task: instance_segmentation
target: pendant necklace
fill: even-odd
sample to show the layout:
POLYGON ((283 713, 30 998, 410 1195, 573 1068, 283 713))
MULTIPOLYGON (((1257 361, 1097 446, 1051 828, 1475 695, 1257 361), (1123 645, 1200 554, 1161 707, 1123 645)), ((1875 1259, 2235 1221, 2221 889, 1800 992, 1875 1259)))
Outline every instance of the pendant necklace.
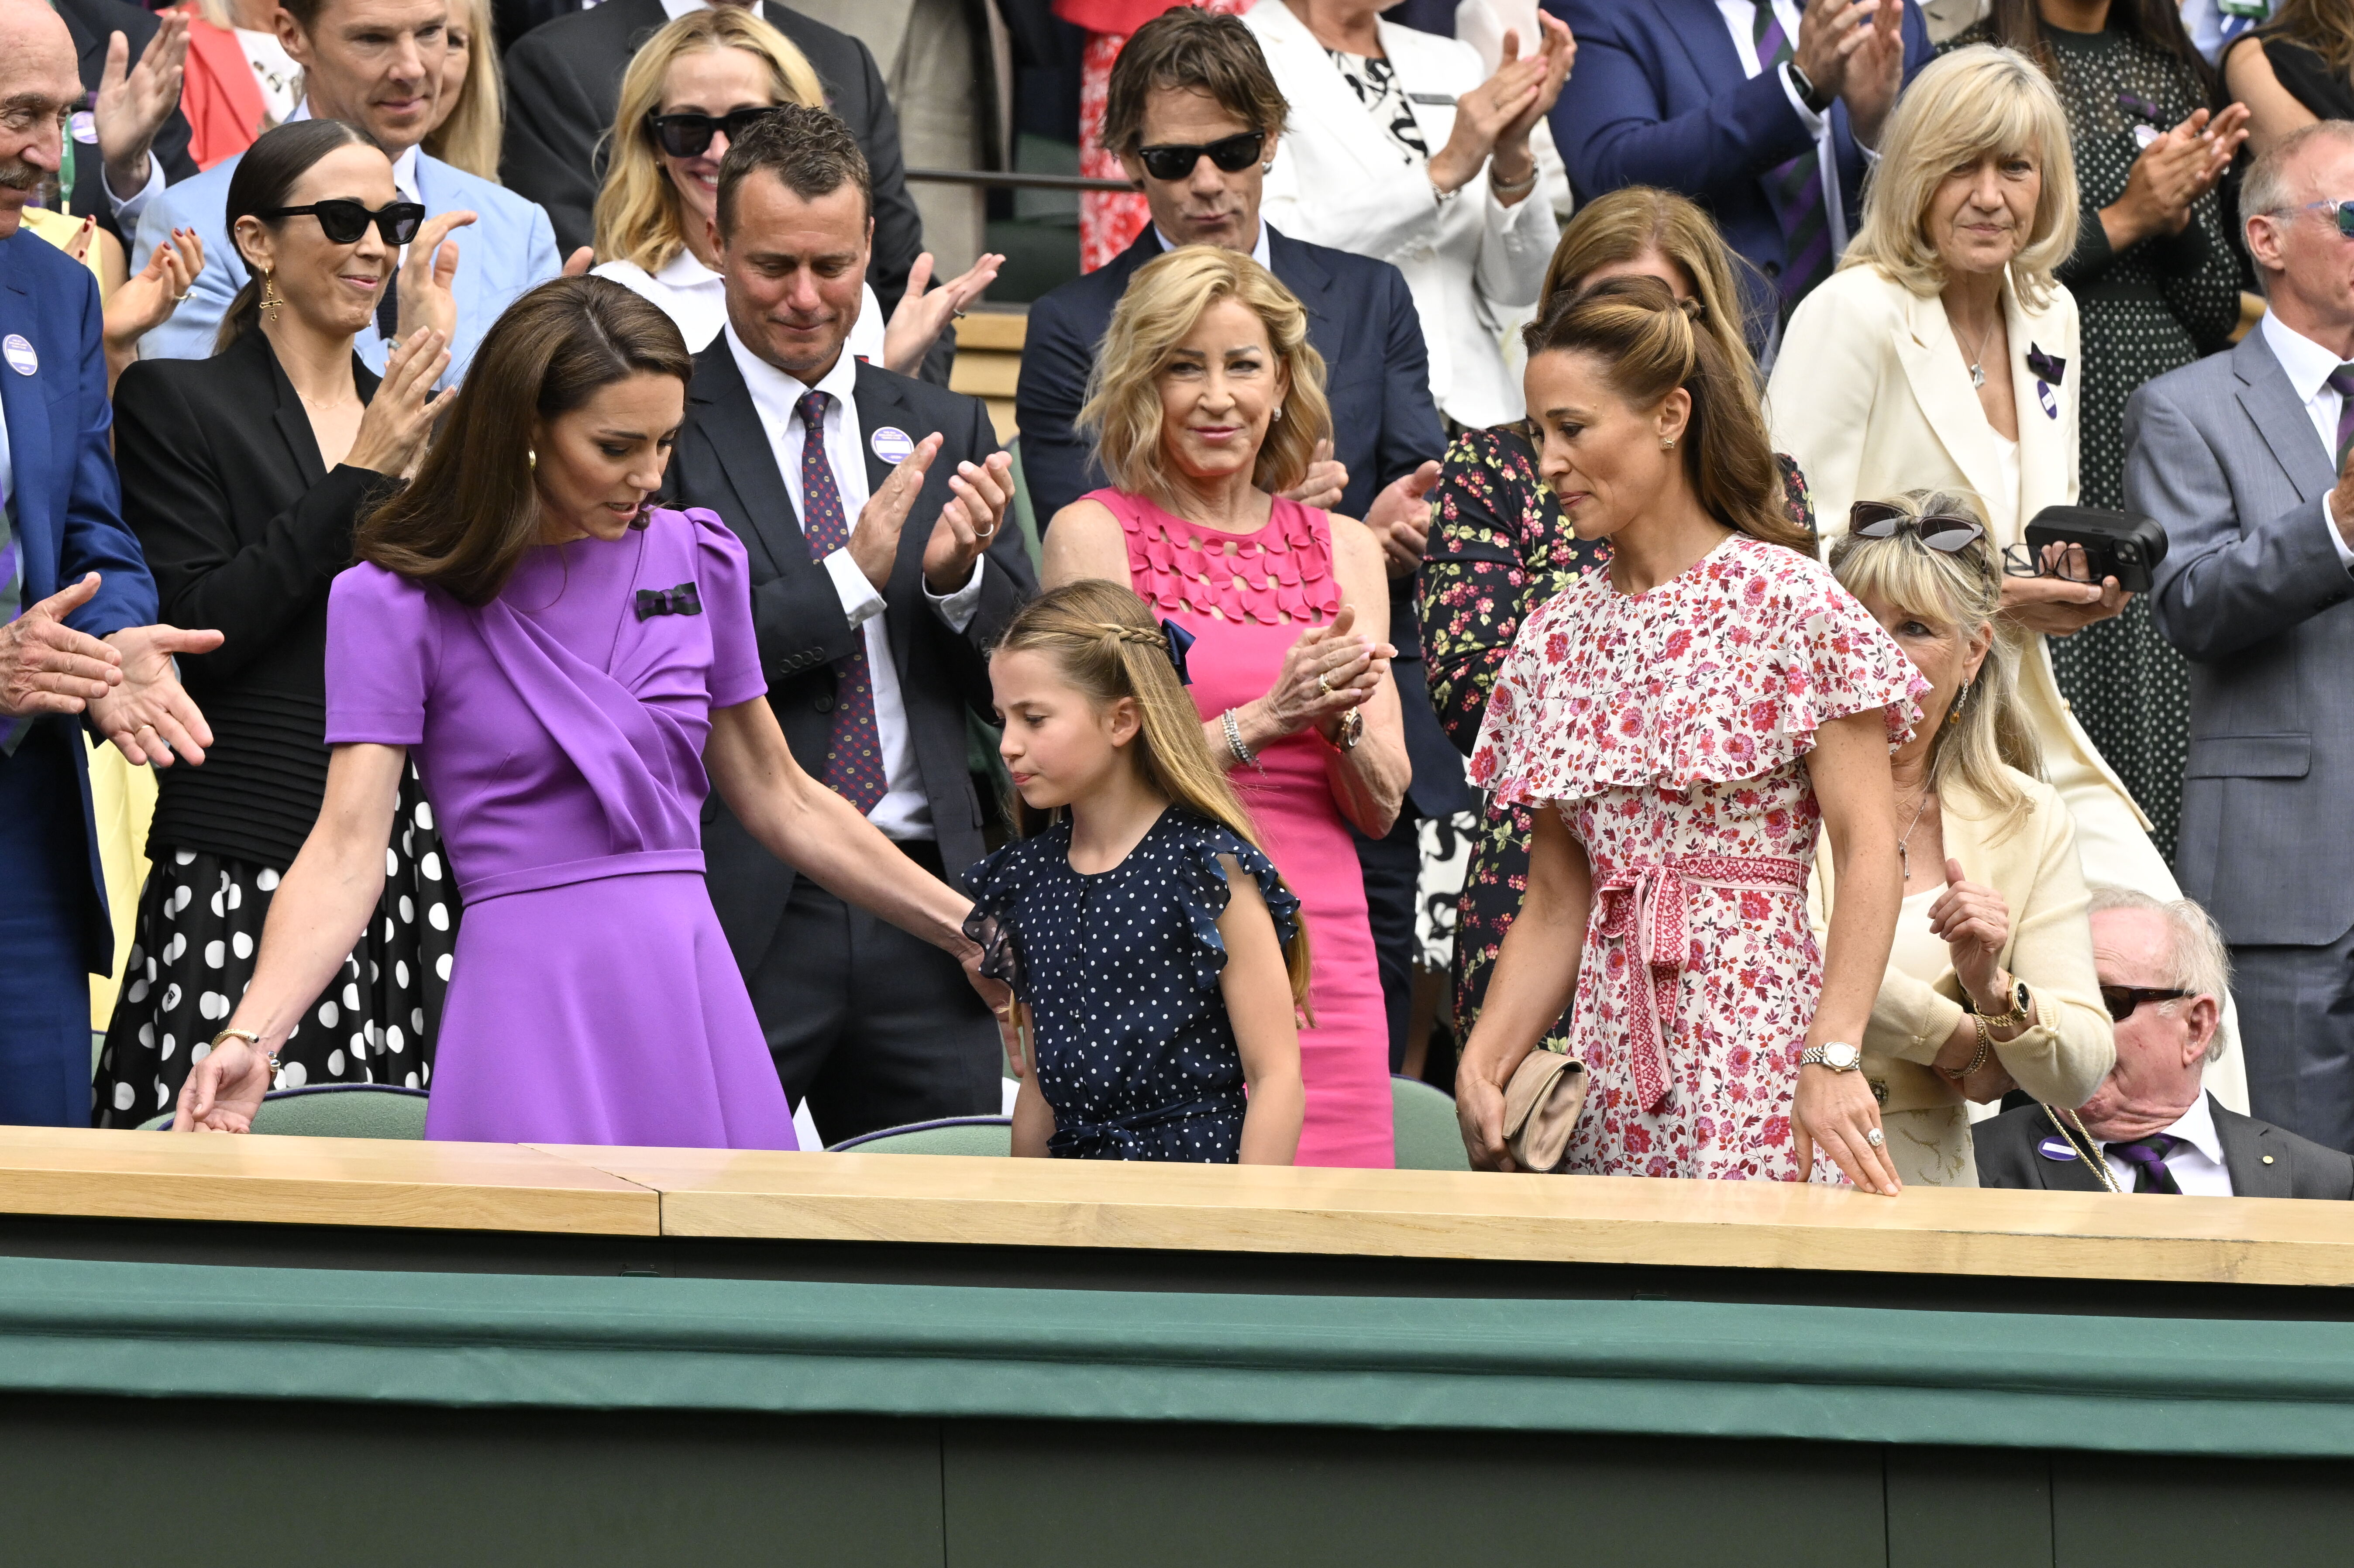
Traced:
POLYGON ((1909 842, 1925 812, 1929 789, 1925 785, 1921 794, 1914 816, 1904 835, 1901 838, 1898 845, 1903 881, 1909 884, 1909 842))
POLYGON ((1981 335, 1977 354, 1971 357, 1968 366, 1973 389, 1982 388, 1986 382, 1983 362, 1986 350, 1995 328, 1999 323, 1999 317, 1997 322, 1992 322, 1981 335))

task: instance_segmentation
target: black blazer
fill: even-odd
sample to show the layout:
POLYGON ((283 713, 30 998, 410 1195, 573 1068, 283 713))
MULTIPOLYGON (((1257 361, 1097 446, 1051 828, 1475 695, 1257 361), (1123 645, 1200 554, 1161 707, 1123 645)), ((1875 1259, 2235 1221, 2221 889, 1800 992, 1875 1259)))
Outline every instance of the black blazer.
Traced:
MULTIPOLYGON (((1308 309, 1310 341, 1325 359, 1335 454, 1351 476, 1339 512, 1362 519, 1380 488, 1445 453, 1447 437, 1429 391, 1426 347, 1408 288, 1394 264, 1284 237, 1267 228, 1270 269, 1308 309)), ((1105 267, 1056 288, 1030 308, 1016 398, 1024 479, 1042 528, 1057 511, 1106 482, 1093 458, 1092 442, 1076 429, 1089 372, 1116 306, 1135 270, 1163 252, 1150 225, 1129 249, 1105 267)), ((1391 579, 1389 638, 1400 652, 1394 671, 1402 702, 1405 743, 1414 771, 1409 798, 1422 815, 1439 816, 1473 808, 1477 797, 1463 781, 1463 766, 1431 711, 1424 673, 1415 579, 1391 579)))
MULTIPOLYGON (((504 185, 546 208, 563 253, 593 242, 592 211, 605 168, 599 143, 613 125, 620 78, 640 45, 668 22, 660 0, 608 0, 589 10, 557 16, 519 37, 504 56, 508 113, 500 164, 504 185)), ((905 290, 908 271, 921 249, 921 219, 906 188, 897 121, 876 63, 862 41, 777 4, 763 4, 759 12, 806 55, 825 90, 830 108, 845 122, 868 162, 875 199, 873 248, 868 278, 887 319, 905 290)))
MULTIPOLYGON (((2336 1200, 2354 1199, 2354 1159, 2277 1127, 2229 1110, 2210 1097, 2210 1107, 2236 1196, 2336 1200)), ((2043 1139, 2062 1136, 2041 1106, 2030 1105, 1977 1124, 1972 1133, 1979 1182, 1984 1187, 2081 1192, 2107 1190, 2082 1159, 2052 1160, 2038 1152, 2043 1139)))
MULTIPOLYGON (((351 560, 355 519, 390 481, 348 464, 326 471, 302 404, 263 334, 251 330, 211 360, 143 360, 126 369, 116 392, 116 431, 124 519, 137 535, 157 583, 161 619, 172 625, 221 629, 227 640, 215 652, 179 659, 183 679, 217 735, 204 767, 160 769, 151 846, 197 849, 280 869, 290 864, 318 815, 325 780, 323 662, 329 585, 351 560)), ((362 401, 372 399, 379 379, 355 357, 354 373, 362 401)))
MULTIPOLYGON (((128 65, 135 66, 160 26, 151 11, 122 0, 54 0, 55 7, 69 27, 77 51, 79 75, 86 92, 95 94, 101 82, 110 38, 114 32, 123 33, 129 47, 128 65)), ((95 141, 77 143, 75 188, 68 196, 68 208, 75 217, 96 215, 101 226, 128 245, 130 237, 118 226, 102 184, 101 159, 95 141)), ((199 172, 190 152, 191 132, 182 111, 176 106, 162 124, 151 147, 151 156, 161 166, 165 185, 175 184, 199 172)), ((143 264, 143 258, 131 260, 131 270, 136 272, 143 264)))
MULTIPOLYGON (((913 748, 945 869, 951 878, 983 855, 983 809, 967 768, 967 711, 993 712, 984 654, 1037 585, 1017 532, 1006 528, 990 544, 978 610, 963 634, 952 630, 925 599, 920 561, 959 461, 981 462, 999 449, 982 403, 862 362, 856 371, 854 401, 863 430, 895 425, 917 440, 940 431, 945 442, 906 522, 893 573, 885 589, 885 620, 913 748)), ((848 625, 833 582, 803 536, 774 451, 725 334, 700 355, 665 491, 671 504, 712 508, 744 540, 749 562, 755 627, 770 702, 798 761, 815 777, 822 772, 838 678, 837 663, 864 645, 864 630, 848 625)), ((748 971, 764 958, 796 874, 759 845, 715 796, 704 809, 709 891, 735 956, 748 971)), ((879 489, 893 466, 865 451, 869 490, 879 489)))

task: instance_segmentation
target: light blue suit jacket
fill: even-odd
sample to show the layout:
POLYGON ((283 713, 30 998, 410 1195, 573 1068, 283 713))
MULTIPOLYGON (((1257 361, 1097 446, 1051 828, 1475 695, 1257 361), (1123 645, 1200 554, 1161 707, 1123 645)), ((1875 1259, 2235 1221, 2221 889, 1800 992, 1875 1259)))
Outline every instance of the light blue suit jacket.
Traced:
MULTIPOLYGON (((420 152, 417 160, 417 182, 429 217, 452 210, 472 210, 477 221, 451 232, 461 258, 452 286, 459 311, 451 362, 441 384, 451 385, 461 376, 485 332, 512 301, 528 288, 559 275, 560 265, 550 219, 538 205, 420 152)), ((146 257, 177 228, 194 228, 203 238, 207 264, 172 318, 142 340, 143 358, 209 358, 222 318, 249 274, 227 233, 226 207, 229 181, 239 160, 232 157, 156 195, 142 213, 132 253, 146 257)), ((355 338, 355 352, 371 369, 382 375, 387 355, 384 341, 371 324, 355 338)))

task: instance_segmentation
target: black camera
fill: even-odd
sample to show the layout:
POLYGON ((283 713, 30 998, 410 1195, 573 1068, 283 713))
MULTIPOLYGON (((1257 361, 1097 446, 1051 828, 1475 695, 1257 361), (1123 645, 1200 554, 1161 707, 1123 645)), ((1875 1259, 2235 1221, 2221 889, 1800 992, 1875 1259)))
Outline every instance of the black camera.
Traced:
POLYGON ((2155 520, 2127 513, 2077 506, 2056 505, 2044 508, 2026 525, 2023 543, 2005 551, 2005 572, 2019 577, 2051 577, 2097 585, 2113 577, 2126 592, 2146 593, 2151 590, 2155 568, 2167 556, 2168 535, 2155 520))

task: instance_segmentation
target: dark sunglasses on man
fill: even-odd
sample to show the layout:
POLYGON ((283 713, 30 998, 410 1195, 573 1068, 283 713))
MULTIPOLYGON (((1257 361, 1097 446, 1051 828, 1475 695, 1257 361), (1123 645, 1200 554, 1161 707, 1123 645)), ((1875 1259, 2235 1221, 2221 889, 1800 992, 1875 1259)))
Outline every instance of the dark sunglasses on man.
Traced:
POLYGON ((339 245, 357 243, 372 222, 387 243, 397 247, 410 244, 428 214, 422 204, 398 200, 373 212, 357 200, 338 197, 304 206, 284 207, 255 214, 263 220, 277 220, 305 214, 315 216, 327 240, 339 245))
POLYGON ((2171 1001, 2184 998, 2193 993, 2179 989, 2118 987, 2104 985, 2099 988, 2103 1001, 2113 1021, 2123 1023, 2145 1002, 2171 1001))
POLYGON ((1204 144, 1165 144, 1140 147, 1136 154, 1150 177, 1166 183, 1188 178, 1201 158, 1206 155, 1217 169, 1227 174, 1237 173, 1260 160, 1266 139, 1263 132, 1252 131, 1204 144))
POLYGON ((777 105, 737 109, 719 117, 690 112, 667 114, 649 113, 646 122, 658 147, 673 157, 686 158, 700 156, 707 151, 715 134, 724 131, 732 145, 755 125, 777 112, 777 105))
POLYGON ((1850 507, 1849 533, 1866 539, 1888 539, 1903 534, 1913 534, 1923 546, 1945 554, 1955 554, 1985 536, 1985 528, 1972 517, 1948 514, 1929 514, 1917 516, 1903 508, 1886 502, 1857 502, 1850 507))

